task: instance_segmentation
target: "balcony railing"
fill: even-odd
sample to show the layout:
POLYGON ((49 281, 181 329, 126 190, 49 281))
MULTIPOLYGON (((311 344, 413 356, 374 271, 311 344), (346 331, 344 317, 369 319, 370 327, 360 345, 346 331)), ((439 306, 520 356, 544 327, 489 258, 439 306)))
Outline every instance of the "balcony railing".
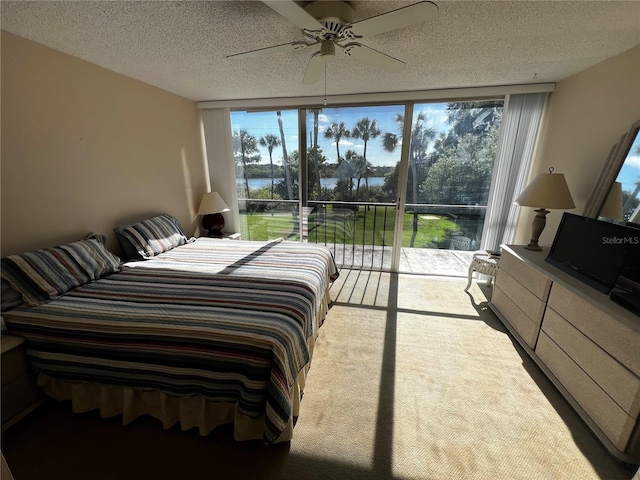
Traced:
MULTIPOLYGON (((281 237, 290 240, 321 244, 330 248, 339 267, 373 270, 390 270, 396 210, 396 205, 391 203, 357 202, 327 202, 309 201, 307 206, 299 208, 298 201, 276 200, 241 199, 239 203, 241 209, 242 229, 243 238, 251 240, 267 240, 281 237)), ((474 250, 478 248, 487 206, 416 204, 405 204, 402 248, 422 248, 460 250, 474 250)))

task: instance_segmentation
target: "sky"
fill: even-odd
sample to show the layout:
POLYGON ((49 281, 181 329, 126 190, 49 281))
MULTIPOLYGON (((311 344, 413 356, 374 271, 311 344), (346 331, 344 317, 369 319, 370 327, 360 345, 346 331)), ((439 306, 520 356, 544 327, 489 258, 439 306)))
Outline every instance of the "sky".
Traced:
POLYGON ((617 177, 616 181, 622 183, 622 191, 634 191, 636 183, 640 181, 640 133, 639 131, 629 151, 629 153, 617 177))
MULTIPOLYGON (((367 147, 367 160, 374 166, 395 166, 400 158, 400 145, 392 154, 382 149, 382 136, 387 132, 400 134, 399 127, 395 120, 395 114, 404 112, 404 105, 386 105, 384 106, 351 107, 335 108, 328 106, 322 109, 319 116, 319 128, 318 143, 330 163, 337 163, 337 157, 335 141, 324 138, 324 131, 334 122, 344 122, 349 129, 353 128, 358 120, 364 117, 377 121, 382 134, 377 138, 369 141, 367 147)), ((231 112, 232 131, 244 128, 258 138, 268 134, 273 134, 280 138, 279 128, 275 111, 267 112, 231 112)), ((447 130, 446 119, 446 103, 415 105, 414 113, 425 111, 428 115, 428 126, 439 132, 447 130)), ((298 149, 298 131, 297 110, 282 110, 283 126, 288 152, 298 149)), ((362 139, 341 139, 339 147, 341 157, 349 148, 362 155, 364 145, 362 139)), ((273 162, 278 165, 282 163, 282 152, 280 147, 273 150, 273 162)), ((306 136, 310 139, 313 129, 313 115, 308 115, 306 136)), ((266 148, 260 147, 261 163, 269 164, 269 156, 266 148)), ((312 145, 309 139, 307 145, 312 145)))

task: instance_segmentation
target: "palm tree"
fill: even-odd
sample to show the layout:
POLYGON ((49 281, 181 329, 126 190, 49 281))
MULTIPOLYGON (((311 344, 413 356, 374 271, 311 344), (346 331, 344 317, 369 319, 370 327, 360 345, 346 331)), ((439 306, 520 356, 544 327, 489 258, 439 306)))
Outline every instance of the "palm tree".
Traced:
MULTIPOLYGON (((324 135, 325 138, 334 140, 336 144, 337 160, 339 167, 342 161, 340 156, 339 147, 340 140, 343 138, 347 139, 351 137, 351 133, 346 126, 344 122, 336 123, 338 122, 333 122, 327 130, 325 130, 324 135)), ((342 181, 338 180, 338 185, 337 185, 341 200, 343 200, 344 194, 344 185, 342 181)))
POLYGON ((317 185, 317 193, 316 200, 320 200, 321 192, 321 182, 319 162, 318 147, 319 120, 319 115, 320 109, 314 109, 312 110, 314 117, 313 139, 314 157, 314 163, 317 185))
POLYGON ((629 216, 632 212, 633 214, 634 202, 637 206, 637 199, 640 192, 640 179, 636 182, 634 191, 629 195, 624 203, 623 208, 623 215, 625 216, 624 220, 629 220, 630 217, 627 217, 627 213, 629 216))
POLYGON ((339 149, 339 144, 342 138, 347 139, 351 137, 351 132, 346 126, 344 122, 336 123, 338 122, 333 122, 329 128, 324 132, 324 137, 328 139, 332 139, 336 142, 337 159, 338 165, 341 161, 339 149))
MULTIPOLYGON (((345 155, 345 157, 336 170, 335 175, 337 179, 337 183, 341 188, 341 194, 345 184, 349 190, 349 199, 353 199, 353 177, 356 175, 354 165, 358 156, 356 152, 352 150, 348 150, 345 155)), ((341 195, 341 200, 345 200, 344 199, 341 195)))
POLYGON ((357 200, 359 196, 359 191, 362 178, 367 174, 367 165, 363 155, 359 155, 353 150, 348 150, 345 154, 345 161, 348 161, 352 168, 353 174, 357 179, 355 200, 357 200))
POLYGON ((271 198, 273 201, 274 195, 274 168, 272 158, 272 152, 275 147, 280 146, 281 142, 279 138, 275 135, 271 134, 267 134, 259 140, 260 145, 268 149, 271 168, 271 198))
POLYGON ((477 101, 473 102, 455 102, 447 104, 447 123, 453 127, 448 139, 451 141, 461 138, 468 133, 472 133, 479 134, 487 131, 502 120, 502 101, 477 101))
POLYGON ((291 173, 287 151, 286 146, 283 124, 282 118, 281 111, 277 111, 277 116, 280 134, 283 153, 283 166, 285 173, 285 177, 287 186, 288 200, 294 199, 292 182, 291 173))
POLYGON ((260 159, 259 151, 257 147, 257 141, 256 137, 252 135, 245 129, 242 129, 234 131, 232 142, 233 140, 234 160, 237 165, 242 165, 243 175, 245 181, 246 193, 246 198, 249 198, 250 193, 248 181, 248 176, 247 165, 251 163, 257 163, 260 159))
MULTIPOLYGON (((429 141, 435 139, 436 135, 436 131, 426 126, 428 118, 426 112, 419 112, 412 125, 409 155, 409 160, 412 185, 412 203, 417 203, 418 199, 418 191, 419 179, 418 164, 425 158, 429 141)), ((390 152, 394 151, 400 143, 400 139, 396 133, 387 132, 383 136, 382 141, 384 149, 390 152)), ((395 118, 399 131, 403 132, 404 124, 404 115, 397 113, 395 118)))
MULTIPOLYGON (((409 155, 409 160, 412 188, 412 203, 416 204, 418 201, 418 194, 419 176, 418 165, 420 161, 426 158, 427 147, 429 141, 435 139, 436 135, 435 130, 427 127, 426 122, 428 118, 426 112, 419 112, 412 125, 409 155)), ((398 135, 388 132, 383 135, 382 143, 385 150, 392 152, 400 143, 398 135)), ((413 216, 413 235, 411 239, 410 245, 412 248, 418 229, 418 214, 417 209, 414 209, 413 216)), ((399 129, 402 133, 404 126, 404 114, 396 114, 395 119, 399 129)))
MULTIPOLYGON (((365 171, 364 175, 365 179, 365 184, 367 196, 367 202, 368 200, 369 191, 368 178, 368 171, 369 173, 367 158, 367 145, 368 141, 379 137, 382 133, 378 126, 377 122, 375 119, 371 121, 368 117, 364 117, 357 121, 355 126, 352 130, 351 133, 354 138, 362 139, 364 144, 363 156, 365 167, 365 171)), ((358 181, 358 189, 359 187, 359 179, 358 181)))

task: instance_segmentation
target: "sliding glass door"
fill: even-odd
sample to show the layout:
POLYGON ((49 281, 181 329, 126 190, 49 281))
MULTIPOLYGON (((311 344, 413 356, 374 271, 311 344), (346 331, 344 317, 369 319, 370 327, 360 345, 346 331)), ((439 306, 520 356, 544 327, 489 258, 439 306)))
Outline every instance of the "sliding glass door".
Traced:
POLYGON ((339 265, 352 268, 450 275, 464 275, 472 252, 480 247, 502 117, 503 100, 438 103, 324 107, 294 110, 247 112, 232 112, 231 117, 242 239, 267 240, 278 238, 323 244, 331 249, 339 265))
POLYGON ((302 214, 305 221, 302 235, 307 241, 327 245, 333 252, 337 262, 346 267, 380 270, 391 270, 391 265, 398 192, 398 179, 397 172, 401 154, 399 149, 385 148, 385 142, 392 135, 396 144, 401 144, 402 132, 397 129, 397 118, 404 114, 404 105, 385 105, 378 106, 326 107, 306 110, 305 132, 306 154, 306 167, 303 171, 304 182, 302 214))
MULTIPOLYGON (((460 275, 465 273, 473 251, 480 248, 502 116, 503 100, 485 101, 414 104, 410 128, 410 144, 407 154, 408 164, 405 187, 401 249, 398 268, 400 272, 460 275)), ((405 117, 399 117, 397 122, 404 125, 405 117)))

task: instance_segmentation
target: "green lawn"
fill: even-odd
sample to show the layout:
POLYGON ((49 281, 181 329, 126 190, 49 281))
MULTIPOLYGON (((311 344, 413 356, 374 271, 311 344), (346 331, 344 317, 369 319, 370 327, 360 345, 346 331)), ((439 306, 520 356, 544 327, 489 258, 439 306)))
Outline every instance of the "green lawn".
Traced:
MULTIPOLYGON (((356 212, 348 210, 334 209, 330 205, 325 215, 312 213, 309 217, 308 236, 310 242, 321 243, 393 245, 393 226, 395 209, 387 209, 386 218, 384 208, 366 210, 363 206, 356 212)), ((449 218, 433 215, 418 214, 417 219, 417 230, 414 235, 413 229, 414 215, 410 213, 404 213, 402 247, 429 248, 447 247, 450 234, 459 230, 459 226, 449 218)), ((294 224, 292 214, 288 212, 241 214, 242 237, 251 240, 266 240, 283 237, 293 240, 298 240, 297 229, 294 233, 294 224)))

